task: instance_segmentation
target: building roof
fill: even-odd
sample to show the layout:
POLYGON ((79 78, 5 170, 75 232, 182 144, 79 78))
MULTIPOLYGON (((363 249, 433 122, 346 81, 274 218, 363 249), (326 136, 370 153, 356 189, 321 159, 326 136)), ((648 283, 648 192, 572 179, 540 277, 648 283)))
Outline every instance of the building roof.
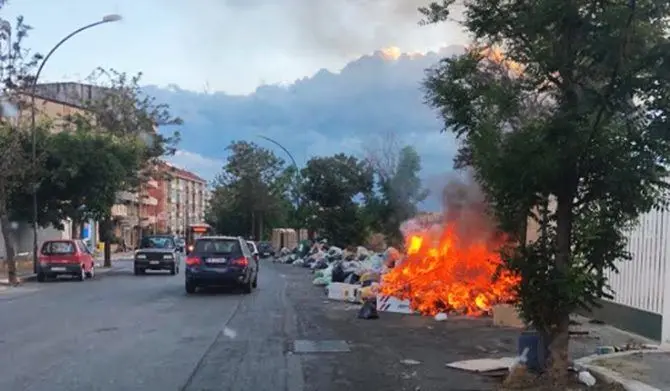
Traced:
POLYGON ((167 171, 171 175, 175 177, 201 183, 206 185, 207 181, 192 172, 178 167, 165 161, 161 162, 162 167, 161 168, 167 171))
POLYGON ((35 92, 35 97, 41 99, 85 110, 86 102, 103 99, 108 88, 101 87, 87 84, 72 82, 63 82, 59 83, 41 83, 36 85, 35 92))

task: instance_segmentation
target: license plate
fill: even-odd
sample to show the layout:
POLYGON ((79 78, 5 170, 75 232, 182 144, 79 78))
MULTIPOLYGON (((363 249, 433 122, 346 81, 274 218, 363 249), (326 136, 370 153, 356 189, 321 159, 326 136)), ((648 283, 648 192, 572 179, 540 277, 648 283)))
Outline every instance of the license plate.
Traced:
POLYGON ((65 267, 52 267, 51 270, 54 271, 59 271, 63 272, 67 270, 66 269, 65 267))
POLYGON ((218 264, 223 264, 227 263, 227 259, 225 258, 212 258, 207 260, 207 263, 218 264))
POLYGON ((268 256, 271 254, 268 252, 263 253, 264 256, 268 256))
POLYGON ((161 264, 160 263, 160 261, 150 261, 150 264, 155 265, 161 264))

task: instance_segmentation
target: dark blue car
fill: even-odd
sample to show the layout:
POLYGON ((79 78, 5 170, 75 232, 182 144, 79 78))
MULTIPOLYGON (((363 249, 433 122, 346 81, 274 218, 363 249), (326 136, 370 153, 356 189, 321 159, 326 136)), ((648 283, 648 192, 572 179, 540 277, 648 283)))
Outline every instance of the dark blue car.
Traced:
POLYGON ((188 294, 195 293, 199 287, 218 286, 240 286, 245 293, 251 293, 253 289, 257 287, 259 266, 257 261, 249 249, 245 239, 239 237, 217 236, 200 237, 195 241, 193 250, 186 259, 185 278, 185 289, 188 294))

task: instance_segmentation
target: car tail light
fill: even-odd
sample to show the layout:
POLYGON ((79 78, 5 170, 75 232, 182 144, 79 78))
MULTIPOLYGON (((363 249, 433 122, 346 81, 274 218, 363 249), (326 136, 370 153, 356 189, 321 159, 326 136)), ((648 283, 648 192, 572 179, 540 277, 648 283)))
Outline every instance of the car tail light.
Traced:
POLYGON ((198 257, 187 257, 186 261, 186 265, 189 266, 200 265, 201 263, 201 259, 198 257))
POLYGON ((236 259, 231 262, 232 265, 245 267, 249 265, 249 262, 247 258, 246 257, 242 257, 237 259, 236 259))

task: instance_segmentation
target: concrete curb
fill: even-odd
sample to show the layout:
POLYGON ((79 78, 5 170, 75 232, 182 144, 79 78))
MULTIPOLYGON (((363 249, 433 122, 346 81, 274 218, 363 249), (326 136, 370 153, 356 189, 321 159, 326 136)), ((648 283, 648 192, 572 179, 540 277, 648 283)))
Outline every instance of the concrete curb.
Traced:
MULTIPOLYGON (((33 282, 37 280, 37 274, 29 274, 31 275, 20 276, 18 277, 19 281, 17 285, 19 286, 25 283, 29 282, 33 282)), ((96 264, 96 275, 102 274, 106 274, 112 271, 117 270, 122 270, 122 268, 113 266, 109 268, 104 268, 96 264)), ((0 286, 11 286, 5 278, 0 281, 0 286)))
POLYGON ((585 369, 604 379, 608 382, 620 384, 628 391, 664 391, 642 382, 635 380, 626 378, 621 374, 608 368, 592 364, 591 363, 597 360, 604 360, 612 358, 622 357, 635 354, 651 354, 670 353, 670 347, 663 345, 658 345, 651 349, 641 350, 633 350, 600 355, 597 354, 584 357, 579 359, 574 362, 575 366, 580 369, 585 369))

